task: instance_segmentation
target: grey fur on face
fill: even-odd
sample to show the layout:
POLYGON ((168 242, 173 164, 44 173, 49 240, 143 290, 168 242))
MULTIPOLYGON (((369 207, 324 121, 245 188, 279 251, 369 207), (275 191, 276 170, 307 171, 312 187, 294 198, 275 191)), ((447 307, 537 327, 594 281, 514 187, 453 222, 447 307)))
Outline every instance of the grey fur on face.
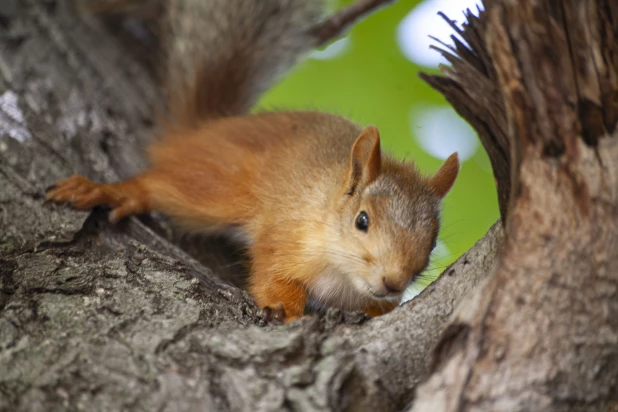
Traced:
POLYGON ((395 225, 408 230, 413 230, 420 226, 424 227, 430 224, 432 218, 438 218, 440 207, 440 202, 437 196, 430 191, 420 182, 414 186, 404 185, 397 181, 396 177, 389 175, 381 175, 372 183, 366 189, 364 194, 368 197, 380 197, 388 199, 386 212, 389 218, 395 225))

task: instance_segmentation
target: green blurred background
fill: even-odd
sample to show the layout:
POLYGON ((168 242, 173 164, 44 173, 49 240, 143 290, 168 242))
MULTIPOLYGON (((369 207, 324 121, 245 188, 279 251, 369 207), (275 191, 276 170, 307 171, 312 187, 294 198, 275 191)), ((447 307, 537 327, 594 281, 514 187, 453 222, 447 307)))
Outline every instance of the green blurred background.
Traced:
MULTIPOLYGON (((429 44, 437 44, 427 36, 431 35, 448 43, 453 30, 436 14, 440 10, 460 24, 463 20, 463 10, 469 8, 476 12, 477 0, 399 0, 362 21, 343 37, 311 55, 262 99, 259 108, 316 109, 341 114, 363 125, 374 124, 380 129, 384 149, 398 157, 413 158, 421 172, 433 173, 452 152, 458 151, 462 162, 461 173, 453 189, 443 203, 442 227, 438 246, 432 256, 432 264, 428 272, 430 278, 439 275, 443 269, 473 245, 499 217, 495 186, 489 161, 475 133, 450 107, 443 97, 418 78, 419 71, 438 73, 437 66, 444 61, 438 52, 429 49, 429 44)), ((353 1, 336 0, 330 3, 331 10, 335 10, 353 1)), ((411 291, 408 298, 424 287, 424 281, 420 281, 411 291)))

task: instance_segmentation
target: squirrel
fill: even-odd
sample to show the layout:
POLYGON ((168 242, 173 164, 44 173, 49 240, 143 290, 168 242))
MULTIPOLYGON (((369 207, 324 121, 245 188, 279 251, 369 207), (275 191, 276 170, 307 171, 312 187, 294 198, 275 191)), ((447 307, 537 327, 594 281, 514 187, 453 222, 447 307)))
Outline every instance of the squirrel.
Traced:
MULTIPOLYGON (((164 0, 165 50, 167 56, 166 79, 168 114, 159 137, 149 148, 150 167, 134 177, 117 183, 95 183, 77 174, 60 181, 47 192, 48 201, 70 204, 73 208, 87 210, 100 205, 111 207, 109 219, 114 223, 128 216, 160 210, 187 232, 215 232, 232 230, 245 240, 250 258, 249 291, 259 307, 275 318, 288 322, 302 317, 309 301, 328 307, 362 311, 373 317, 389 312, 399 305, 404 290, 427 266, 438 236, 441 199, 451 190, 460 169, 457 153, 452 154, 432 177, 422 176, 413 163, 397 160, 381 151, 379 130, 374 126, 362 127, 341 116, 314 111, 285 111, 248 114, 261 93, 316 44, 310 32, 322 16, 321 2, 302 0, 164 0)), ((115 11, 162 5, 152 0, 90 0, 103 9, 115 11)))

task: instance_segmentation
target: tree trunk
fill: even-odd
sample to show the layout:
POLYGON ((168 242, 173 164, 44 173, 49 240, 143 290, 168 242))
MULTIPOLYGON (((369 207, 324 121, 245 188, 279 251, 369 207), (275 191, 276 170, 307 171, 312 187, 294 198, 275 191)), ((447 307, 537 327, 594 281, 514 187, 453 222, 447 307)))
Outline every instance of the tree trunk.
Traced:
POLYGON ((411 302, 380 319, 367 320, 363 316, 332 311, 284 326, 266 325, 247 294, 219 280, 215 274, 168 241, 160 219, 133 218, 115 228, 107 224, 104 211, 87 214, 44 203, 44 190, 58 179, 76 172, 98 180, 113 180, 131 175, 144 164, 140 149, 153 132, 152 116, 161 101, 155 84, 142 63, 150 57, 127 52, 123 29, 147 36, 139 26, 115 26, 112 31, 90 16, 78 16, 69 1, 25 0, 0 4, 0 410, 207 410, 211 411, 348 410, 399 411, 412 400, 414 389, 428 369, 428 353, 438 339, 455 307, 489 272, 500 243, 502 230, 499 226, 448 270, 448 274, 411 302))
POLYGON ((436 359, 431 377, 420 389, 413 411, 503 410, 508 411, 603 411, 618 407, 618 162, 618 3, 608 0, 554 0, 498 0, 485 2, 487 10, 479 19, 471 18, 463 34, 471 49, 460 46, 452 70, 446 70, 447 78, 424 77, 449 98, 464 116, 477 126, 489 153, 509 153, 510 185, 502 187, 501 203, 506 230, 505 248, 490 279, 460 308, 435 352, 436 359), (502 104, 493 104, 498 97, 502 104))
POLYGON ((610 1, 495 0, 486 4, 487 13, 471 19, 464 35, 472 51, 458 46, 460 56, 446 78, 428 77, 477 129, 494 165, 508 238, 502 248, 502 230, 499 224, 417 298, 385 316, 374 319, 332 311, 283 326, 265 325, 251 299, 171 243, 160 218, 134 218, 116 227, 109 226, 102 211, 85 214, 43 203, 45 187, 75 171, 100 181, 129 176, 144 165, 140 149, 153 132, 152 114, 161 105, 158 90, 143 62, 154 57, 127 51, 126 29, 148 41, 148 32, 132 20, 111 30, 89 16, 77 16, 69 0, 0 0, 0 410, 205 410, 228 411, 330 410, 375 411, 476 409, 491 410, 602 410, 617 401, 618 342, 616 321, 618 155, 615 135, 618 10, 610 1), (414 398, 416 387, 431 369, 433 374, 414 398))

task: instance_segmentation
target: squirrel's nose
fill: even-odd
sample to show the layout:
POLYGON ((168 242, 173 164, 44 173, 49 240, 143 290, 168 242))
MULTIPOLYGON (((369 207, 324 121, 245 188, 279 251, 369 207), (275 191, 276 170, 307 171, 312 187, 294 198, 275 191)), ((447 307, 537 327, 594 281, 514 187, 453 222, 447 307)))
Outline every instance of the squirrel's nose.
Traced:
POLYGON ((403 291, 404 288, 405 290, 405 285, 402 285, 397 282, 393 282, 392 280, 387 280, 384 276, 383 278, 383 284, 388 293, 399 293, 403 291))

